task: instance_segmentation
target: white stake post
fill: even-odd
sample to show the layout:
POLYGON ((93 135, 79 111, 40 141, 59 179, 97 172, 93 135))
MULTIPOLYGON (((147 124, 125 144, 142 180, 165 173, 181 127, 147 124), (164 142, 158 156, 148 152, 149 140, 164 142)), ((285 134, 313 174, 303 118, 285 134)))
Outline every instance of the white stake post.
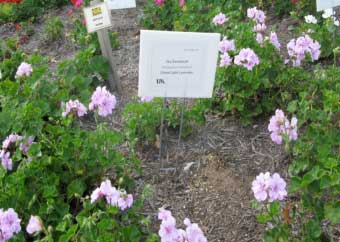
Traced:
MULTIPOLYGON (((98 38, 99 41, 102 54, 109 62, 111 68, 111 72, 109 76, 109 88, 112 90, 120 91, 120 87, 116 70, 117 65, 113 57, 111 43, 108 30, 107 28, 101 28, 103 29, 96 30, 98 38)), ((93 0, 89 5, 94 6, 101 3, 99 0, 93 0)), ((111 21, 111 11, 107 11, 109 12, 110 22, 110 26, 108 26, 108 27, 112 26, 111 21)), ((88 19, 85 20, 88 22, 88 19)), ((88 29, 89 31, 89 26, 88 29)))

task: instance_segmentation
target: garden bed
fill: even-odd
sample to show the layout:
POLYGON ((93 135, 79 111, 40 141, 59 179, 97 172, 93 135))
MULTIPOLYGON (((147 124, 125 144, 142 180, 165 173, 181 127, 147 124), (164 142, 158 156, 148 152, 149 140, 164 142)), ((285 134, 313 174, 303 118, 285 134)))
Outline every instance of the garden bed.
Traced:
MULTIPOLYGON (((266 230, 266 226, 259 224, 257 220, 258 210, 254 209, 254 198, 251 188, 252 181, 261 172, 279 173, 289 184, 290 180, 288 169, 291 161, 284 148, 273 143, 268 132, 268 117, 264 115, 247 125, 243 124, 237 116, 209 113, 205 115, 206 121, 203 125, 194 125, 193 130, 189 136, 184 138, 178 144, 178 130, 170 128, 166 130, 163 140, 165 148, 164 168, 159 158, 159 142, 139 141, 136 146, 136 157, 141 160, 142 174, 133 173, 136 185, 134 190, 136 197, 140 197, 144 188, 150 186, 153 191, 152 196, 147 198, 143 207, 142 214, 151 218, 151 227, 153 232, 157 232, 160 224, 157 216, 159 208, 163 207, 171 211, 178 221, 183 221, 188 216, 192 222, 199 224, 209 242, 245 242, 262 241, 262 236, 266 230)), ((112 15, 113 23, 111 30, 118 33, 119 46, 113 53, 117 63, 117 71, 122 89, 118 93, 113 91, 117 99, 117 106, 111 117, 102 123, 108 122, 110 130, 124 132, 125 121, 121 114, 126 104, 136 100, 138 83, 139 43, 140 20, 143 16, 143 5, 141 0, 135 9, 114 11, 112 15)), ((66 58, 71 58, 82 48, 74 45, 66 36, 57 41, 47 42, 43 39, 45 24, 45 19, 49 16, 59 16, 65 26, 65 32, 71 31, 70 17, 66 13, 72 7, 66 6, 57 10, 51 10, 34 24, 34 34, 25 42, 21 46, 28 55, 36 52, 48 57, 49 71, 54 74, 60 61, 66 58)), ((292 32, 287 29, 296 22, 285 16, 279 24, 276 15, 272 13, 268 17, 268 24, 274 24, 280 40, 285 44, 293 37, 292 32)), ((0 25, 0 35, 4 38, 17 36, 18 32, 13 24, 0 25)), ((95 130, 96 124, 91 116, 81 122, 88 130, 95 130)), ((127 141, 119 146, 119 151, 129 158, 130 146, 127 141)), ((334 238, 340 233, 337 226, 331 233, 334 238)), ((113 174, 105 174, 110 178, 116 175, 114 170, 113 174)), ((183 223, 178 222, 178 227, 183 227, 183 223)))

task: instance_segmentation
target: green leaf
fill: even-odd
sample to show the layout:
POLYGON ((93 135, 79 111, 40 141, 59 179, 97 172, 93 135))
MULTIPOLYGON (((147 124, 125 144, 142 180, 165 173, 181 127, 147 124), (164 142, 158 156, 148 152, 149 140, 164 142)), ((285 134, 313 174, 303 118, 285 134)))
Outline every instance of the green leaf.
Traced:
POLYGON ((319 224, 316 220, 310 220, 305 226, 309 237, 310 237, 314 239, 319 238, 322 232, 322 231, 319 224))
POLYGON ((271 221, 271 218, 269 214, 265 213, 260 213, 262 214, 257 215, 257 221, 262 224, 264 224, 271 221))
POLYGON ((71 241, 73 237, 76 233, 76 232, 78 229, 78 225, 76 225, 78 224, 74 225, 68 230, 66 234, 62 235, 59 239, 59 242, 66 242, 71 241))
POLYGON ((294 177, 292 177, 292 178, 289 185, 289 189, 290 193, 294 193, 300 190, 301 188, 301 178, 296 176, 294 177))
POLYGON ((279 214, 280 210, 280 203, 277 201, 270 203, 269 208, 269 212, 272 216, 277 215, 279 214))
POLYGON ((325 217, 331 221, 333 225, 339 222, 340 222, 340 201, 333 204, 326 204, 324 208, 325 212, 325 217))
POLYGON ((76 193, 78 196, 82 196, 84 192, 86 189, 86 185, 82 179, 78 179, 73 181, 68 185, 67 190, 68 198, 70 199, 74 197, 75 197, 76 193))

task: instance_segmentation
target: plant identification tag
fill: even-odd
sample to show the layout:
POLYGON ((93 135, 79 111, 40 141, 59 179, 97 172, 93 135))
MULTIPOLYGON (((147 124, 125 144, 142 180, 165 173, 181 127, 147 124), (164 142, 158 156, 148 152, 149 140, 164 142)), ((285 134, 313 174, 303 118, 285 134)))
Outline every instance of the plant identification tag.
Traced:
POLYGON ((84 9, 84 13, 86 22, 87 30, 90 33, 103 29, 107 28, 112 26, 111 19, 111 15, 106 3, 98 3, 100 4, 95 4, 92 6, 85 8, 84 9))
POLYGON ((327 9, 335 7, 340 6, 340 0, 317 0, 317 11, 321 11, 327 9))
POLYGON ((120 9, 135 8, 136 6, 136 0, 104 0, 107 4, 110 10, 120 9))
POLYGON ((212 96, 218 57, 218 47, 220 40, 220 34, 216 33, 199 33, 141 30, 140 49, 139 74, 139 89, 138 96, 163 97, 173 97, 177 98, 181 97, 190 98, 211 98, 212 96))

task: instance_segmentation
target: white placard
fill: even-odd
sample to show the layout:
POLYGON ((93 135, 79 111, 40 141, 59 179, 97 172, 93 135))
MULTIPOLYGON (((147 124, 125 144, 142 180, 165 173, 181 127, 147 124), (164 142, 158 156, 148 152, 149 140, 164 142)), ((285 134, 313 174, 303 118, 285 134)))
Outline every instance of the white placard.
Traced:
POLYGON ((220 40, 220 34, 216 33, 200 33, 178 32, 141 30, 139 70, 139 89, 138 96, 163 97, 212 98, 218 57, 218 47, 220 40))
POLYGON ((84 14, 86 22, 87 29, 89 33, 97 31, 101 29, 107 28, 112 26, 111 19, 111 14, 107 7, 106 3, 100 3, 90 7, 84 8, 84 14))
POLYGON ((134 8, 136 8, 136 1, 134 0, 104 0, 107 4, 110 10, 118 9, 134 8))
POLYGON ((317 11, 321 11, 327 9, 335 7, 340 6, 340 0, 317 0, 317 11))

